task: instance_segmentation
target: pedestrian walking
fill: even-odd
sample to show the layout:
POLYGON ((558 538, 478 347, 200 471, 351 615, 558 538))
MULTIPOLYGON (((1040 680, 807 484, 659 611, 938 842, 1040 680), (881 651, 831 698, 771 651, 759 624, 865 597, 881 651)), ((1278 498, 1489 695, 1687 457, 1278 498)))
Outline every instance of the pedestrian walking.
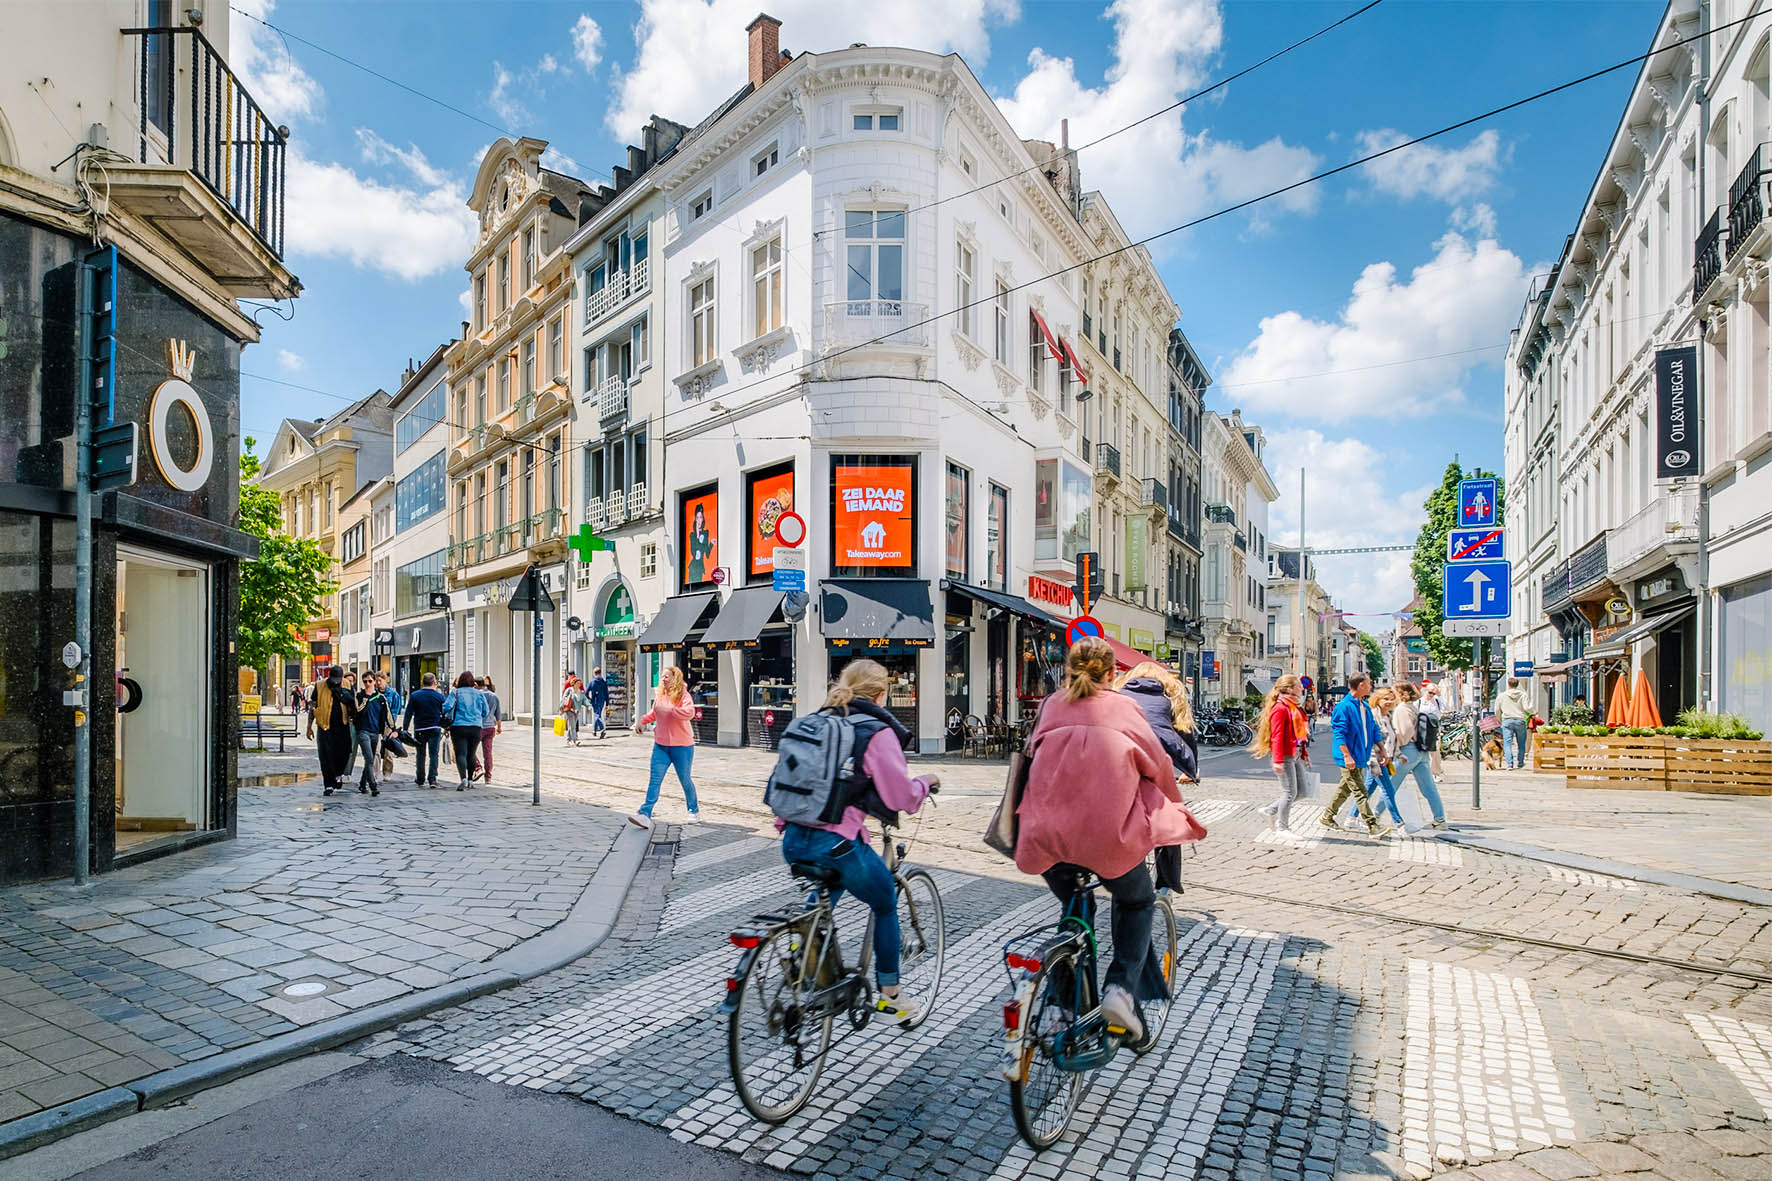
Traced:
POLYGON ((566 744, 575 747, 579 745, 580 716, 584 694, 578 683, 576 675, 569 673, 563 686, 562 695, 559 707, 559 713, 564 723, 566 744))
POLYGON ((356 711, 355 696, 345 690, 343 670, 338 666, 332 666, 324 679, 315 684, 306 734, 310 740, 315 739, 318 728, 317 750, 323 783, 323 795, 330 796, 339 788, 348 771, 347 753, 351 742, 351 723, 356 711))
POLYGON ((436 688, 437 676, 428 672, 421 677, 421 687, 413 692, 406 705, 407 721, 415 740, 415 783, 430 789, 438 788, 439 762, 443 729, 442 717, 445 695, 436 688))
POLYGON ((1391 723, 1397 745, 1395 778, 1398 783, 1412 777, 1432 816, 1431 827, 1436 830, 1448 829, 1444 805, 1430 767, 1428 751, 1436 745, 1437 721, 1426 717, 1421 711, 1419 692, 1412 683, 1403 680, 1394 687, 1397 703, 1391 711, 1391 723))
POLYGON ((1495 714, 1499 716, 1504 748, 1504 770, 1524 768, 1529 734, 1528 722, 1532 714, 1531 705, 1518 679, 1509 678, 1506 687, 1495 698, 1495 714))
POLYGON ((1443 769, 1439 735, 1444 706, 1438 685, 1431 681, 1424 680, 1421 684, 1419 706, 1422 716, 1430 718, 1434 725, 1429 750, 1429 769, 1436 780, 1444 774, 1443 769))
POLYGON ((1391 721, 1391 714, 1397 699, 1394 690, 1388 687, 1376 691, 1369 702, 1381 737, 1372 752, 1367 769, 1366 784, 1370 797, 1382 800, 1397 831, 1406 831, 1406 826, 1396 802, 1395 783, 1391 770, 1396 751, 1396 740, 1391 721))
POLYGON ((382 738, 390 731, 389 708, 375 674, 365 676, 365 691, 357 719, 356 738, 364 762, 358 783, 358 793, 380 796, 377 768, 382 738))
POLYGON ((593 670, 593 677, 589 687, 588 698, 592 713, 592 726, 593 738, 599 739, 607 737, 605 713, 610 697, 610 688, 601 668, 596 666, 593 670))
POLYGON ((642 807, 628 817, 631 822, 642 828, 652 828, 652 815, 666 771, 674 770, 684 792, 689 823, 699 823, 699 805, 691 774, 694 749, 693 723, 698 709, 687 690, 682 670, 674 665, 665 668, 651 709, 634 724, 635 734, 643 734, 647 725, 653 725, 655 742, 651 757, 648 789, 642 807))
POLYGON ((1259 808, 1277 832, 1290 832, 1290 811, 1294 802, 1309 793, 1305 776, 1310 773, 1309 744, 1312 718, 1301 702, 1302 684, 1298 675, 1287 674, 1280 677, 1265 698, 1253 743, 1247 748, 1255 757, 1269 757, 1279 788, 1277 799, 1259 808))
POLYGON ((1355 673, 1349 680, 1349 692, 1336 707, 1331 720, 1332 759, 1341 770, 1337 792, 1319 819, 1319 824, 1326 829, 1339 830, 1335 818, 1341 807, 1351 796, 1370 835, 1377 836, 1383 831, 1373 811, 1365 786, 1365 772, 1374 747, 1381 740, 1381 733, 1367 701, 1371 691, 1371 678, 1365 673, 1355 673))
POLYGON ((492 755, 494 736, 502 732, 502 704, 497 694, 492 678, 488 676, 479 680, 479 686, 487 699, 489 719, 482 727, 480 769, 482 781, 490 784, 493 766, 492 755))
POLYGON ((458 676, 454 686, 444 699, 441 711, 442 722, 449 727, 456 766, 460 777, 458 792, 467 790, 474 778, 474 757, 481 745, 483 732, 492 726, 492 698, 479 688, 473 673, 465 671, 458 676))
MULTIPOLYGON (((377 673, 376 680, 382 695, 386 701, 388 709, 388 723, 383 735, 384 740, 398 732, 401 715, 404 711, 405 703, 388 675, 377 673)), ((393 775, 394 768, 393 756, 384 743, 381 755, 384 782, 393 775)))
MULTIPOLYGON (((1193 784, 1198 778, 1198 751, 1193 714, 1183 685, 1167 666, 1154 661, 1144 661, 1120 676, 1115 683, 1118 691, 1132 699, 1141 709, 1159 742, 1169 756, 1179 784, 1193 784)), ((1156 886, 1161 889, 1181 890, 1181 845, 1166 845, 1155 848, 1156 886)))

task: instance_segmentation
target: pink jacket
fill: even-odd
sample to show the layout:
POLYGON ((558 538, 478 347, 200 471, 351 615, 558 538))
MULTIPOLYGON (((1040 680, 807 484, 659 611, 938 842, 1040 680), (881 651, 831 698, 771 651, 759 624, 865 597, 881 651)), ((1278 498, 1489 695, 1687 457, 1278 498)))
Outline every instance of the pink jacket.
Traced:
POLYGON ((655 743, 660 746, 693 746, 695 742, 692 726, 697 710, 695 702, 686 694, 681 705, 674 704, 662 694, 656 697, 651 710, 640 719, 640 725, 655 724, 655 743))
POLYGON ((1204 839, 1207 830, 1183 806, 1173 766, 1135 702, 1119 693, 1101 692, 1088 699, 1069 703, 1059 694, 1047 700, 1031 742, 1033 758, 1025 792, 1017 814, 1019 823, 1015 862, 1026 873, 1041 873, 1062 862, 1082 866, 1103 877, 1117 877, 1131 870, 1155 848, 1204 839))

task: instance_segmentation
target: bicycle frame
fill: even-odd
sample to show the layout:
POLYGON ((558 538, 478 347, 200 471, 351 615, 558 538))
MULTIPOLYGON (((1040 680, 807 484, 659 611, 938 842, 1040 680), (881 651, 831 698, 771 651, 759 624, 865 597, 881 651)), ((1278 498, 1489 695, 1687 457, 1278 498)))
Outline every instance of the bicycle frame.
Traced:
POLYGON ((1056 1038, 1051 1058, 1060 1069, 1077 1074, 1098 1069, 1110 1062, 1120 1049, 1123 1033, 1110 1028, 1101 1012, 1098 954, 1092 921, 1099 881, 1093 878, 1071 900, 1056 929, 1045 926, 1013 938, 1004 945, 1005 964, 1015 996, 1004 1008, 1005 1038, 1003 1077, 1010 1081, 1021 1081, 1025 1067, 1023 1016, 1033 1011, 1034 987, 1042 968, 1054 955, 1076 954, 1077 969, 1073 974, 1075 1024, 1056 1038), (1029 944, 1038 938, 1037 948, 1029 944))

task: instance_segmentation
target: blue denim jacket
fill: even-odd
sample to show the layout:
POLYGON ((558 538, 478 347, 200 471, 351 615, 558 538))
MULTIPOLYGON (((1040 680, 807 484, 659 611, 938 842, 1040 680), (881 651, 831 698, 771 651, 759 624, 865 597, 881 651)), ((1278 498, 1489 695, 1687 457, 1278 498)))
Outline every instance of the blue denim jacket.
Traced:
POLYGON ((1381 737, 1381 733, 1369 706, 1350 693, 1342 698, 1332 714, 1332 757, 1336 766, 1346 766, 1341 750, 1345 746, 1354 758, 1354 767, 1363 768, 1368 764, 1372 750, 1381 737))

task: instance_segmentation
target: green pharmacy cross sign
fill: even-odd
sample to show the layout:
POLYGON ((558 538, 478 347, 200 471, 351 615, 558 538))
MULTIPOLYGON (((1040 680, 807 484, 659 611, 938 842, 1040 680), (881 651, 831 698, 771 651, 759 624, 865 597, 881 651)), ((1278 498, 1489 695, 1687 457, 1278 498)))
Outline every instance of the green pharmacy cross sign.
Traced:
POLYGON ((613 544, 610 540, 596 537, 591 526, 588 522, 581 525, 579 530, 568 539, 568 546, 578 553, 581 561, 590 563, 595 552, 613 550, 613 544))

